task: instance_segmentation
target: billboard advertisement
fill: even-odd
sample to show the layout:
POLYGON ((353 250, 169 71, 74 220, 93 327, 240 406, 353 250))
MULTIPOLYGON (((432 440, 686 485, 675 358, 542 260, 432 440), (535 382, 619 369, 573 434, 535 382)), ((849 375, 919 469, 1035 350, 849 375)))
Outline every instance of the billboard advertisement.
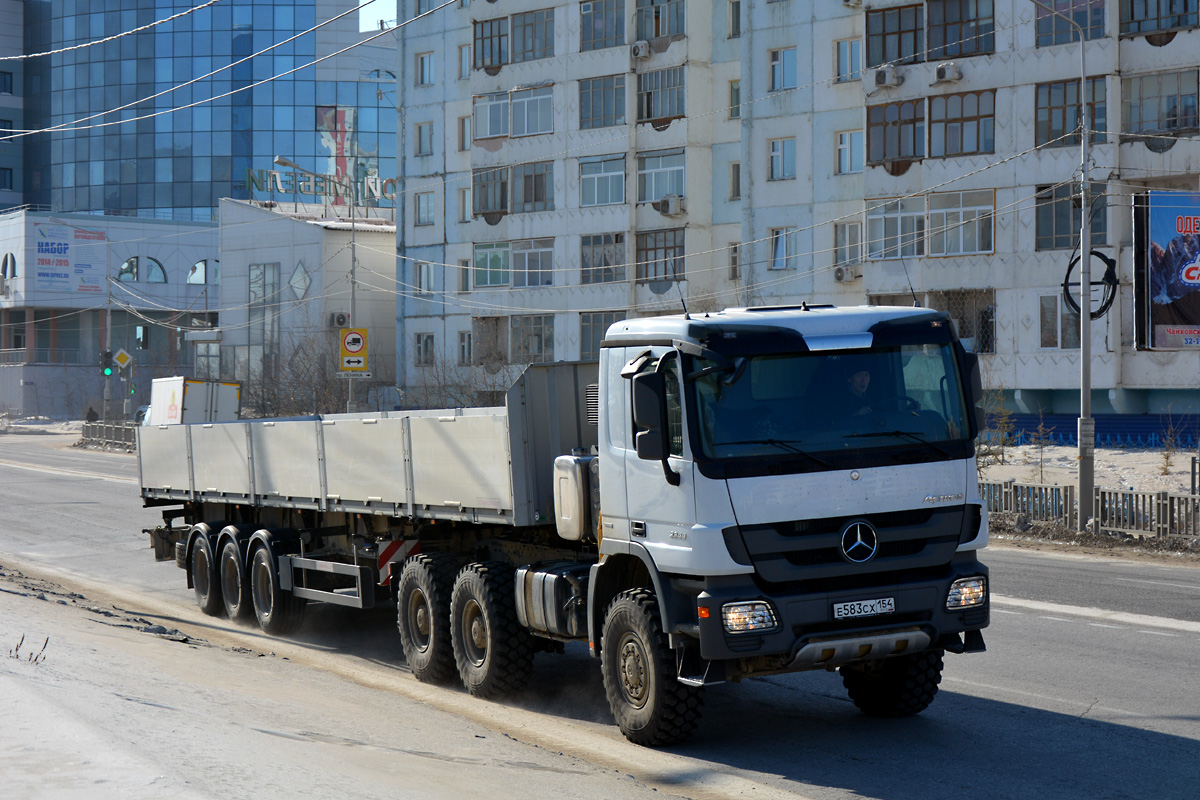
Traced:
POLYGON ((1146 274, 1148 281, 1149 347, 1156 349, 1200 349, 1200 192, 1179 192, 1153 191, 1148 193, 1147 220, 1146 274))
POLYGON ((57 224, 34 224, 35 251, 33 261, 34 289, 48 292, 100 294, 104 292, 107 248, 107 236, 104 230, 57 224))

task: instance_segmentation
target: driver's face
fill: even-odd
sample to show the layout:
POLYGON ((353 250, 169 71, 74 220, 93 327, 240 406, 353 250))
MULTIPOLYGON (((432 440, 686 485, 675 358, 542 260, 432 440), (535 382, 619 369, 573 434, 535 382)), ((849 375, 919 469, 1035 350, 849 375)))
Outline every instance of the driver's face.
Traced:
POLYGON ((860 395, 865 393, 868 389, 871 377, 869 371, 863 370, 854 374, 848 379, 850 387, 855 393, 860 395))

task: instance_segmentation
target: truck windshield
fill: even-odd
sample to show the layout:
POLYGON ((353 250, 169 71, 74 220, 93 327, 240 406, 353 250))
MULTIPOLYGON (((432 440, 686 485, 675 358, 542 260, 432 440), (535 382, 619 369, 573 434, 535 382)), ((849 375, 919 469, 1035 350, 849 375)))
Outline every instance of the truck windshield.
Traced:
MULTIPOLYGON (((700 375, 692 383, 701 453, 711 460, 754 459, 773 456, 800 458, 828 465, 831 454, 888 448, 920 448, 949 458, 948 442, 961 443, 969 434, 962 388, 951 344, 902 344, 887 348, 774 354, 748 357, 747 369, 731 383, 727 371, 700 375)), ((703 358, 695 358, 696 373, 710 365, 703 358)))

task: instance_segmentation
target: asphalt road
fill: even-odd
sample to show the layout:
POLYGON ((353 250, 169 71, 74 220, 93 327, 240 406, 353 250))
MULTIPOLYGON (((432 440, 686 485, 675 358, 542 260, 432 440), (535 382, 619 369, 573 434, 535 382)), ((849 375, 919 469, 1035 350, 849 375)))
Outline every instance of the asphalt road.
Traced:
MULTIPOLYGON (((659 752, 627 745, 611 722, 596 663, 575 646, 562 656, 538 656, 531 687, 503 704, 477 701, 459 690, 424 686, 405 674, 389 610, 366 613, 312 606, 304 628, 290 641, 269 639, 256 630, 198 615, 181 571, 170 564, 155 564, 140 529, 157 521, 138 501, 132 456, 46 448, 47 442, 16 442, 0 437, 0 475, 4 513, 0 521, 0 561, 39 565, 73 582, 116 593, 121 601, 155 611, 154 619, 216 642, 238 643, 377 692, 360 713, 369 720, 388 706, 432 738, 436 729, 421 714, 447 714, 445 726, 477 725, 498 745, 520 744, 516 751, 472 750, 471 757, 528 762, 546 791, 545 753, 559 754, 596 779, 597 796, 636 797, 644 791, 692 797, 789 797, 925 800, 932 798, 1195 798, 1200 779, 1200 693, 1194 689, 1200 654, 1200 568, 995 548, 986 554, 996 595, 985 655, 947 656, 942 691, 929 710, 914 719, 876 720, 857 714, 834 674, 810 673, 759 679, 708 689, 704 724, 693 742, 659 752), (602 781, 608 774, 633 777, 613 785, 602 781)), ((339 720, 304 719, 303 708, 282 710, 279 730, 300 731, 343 726, 339 720)), ((494 775, 494 797, 527 796, 517 770, 501 770, 494 775)), ((181 728, 177 744, 202 747, 228 729, 218 724, 193 738, 181 728)), ((343 764, 347 785, 358 785, 357 771, 372 768, 371 759, 361 754, 343 764)), ((360 725, 361 738, 373 741, 385 726, 360 725)), ((451 791, 460 777, 460 765, 442 770, 451 791)), ((259 796, 280 798, 286 793, 265 785, 259 796)), ((566 771, 560 779, 568 787, 577 777, 566 771)))

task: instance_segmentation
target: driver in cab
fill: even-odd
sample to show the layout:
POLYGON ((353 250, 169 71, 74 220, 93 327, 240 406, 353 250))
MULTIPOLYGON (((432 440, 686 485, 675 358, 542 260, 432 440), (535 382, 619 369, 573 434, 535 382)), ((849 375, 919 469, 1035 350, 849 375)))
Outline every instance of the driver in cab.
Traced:
POLYGON ((847 378, 846 407, 846 413, 852 415, 863 415, 872 413, 872 407, 873 397, 869 394, 871 379, 871 372, 866 369, 860 369, 850 374, 847 378))

